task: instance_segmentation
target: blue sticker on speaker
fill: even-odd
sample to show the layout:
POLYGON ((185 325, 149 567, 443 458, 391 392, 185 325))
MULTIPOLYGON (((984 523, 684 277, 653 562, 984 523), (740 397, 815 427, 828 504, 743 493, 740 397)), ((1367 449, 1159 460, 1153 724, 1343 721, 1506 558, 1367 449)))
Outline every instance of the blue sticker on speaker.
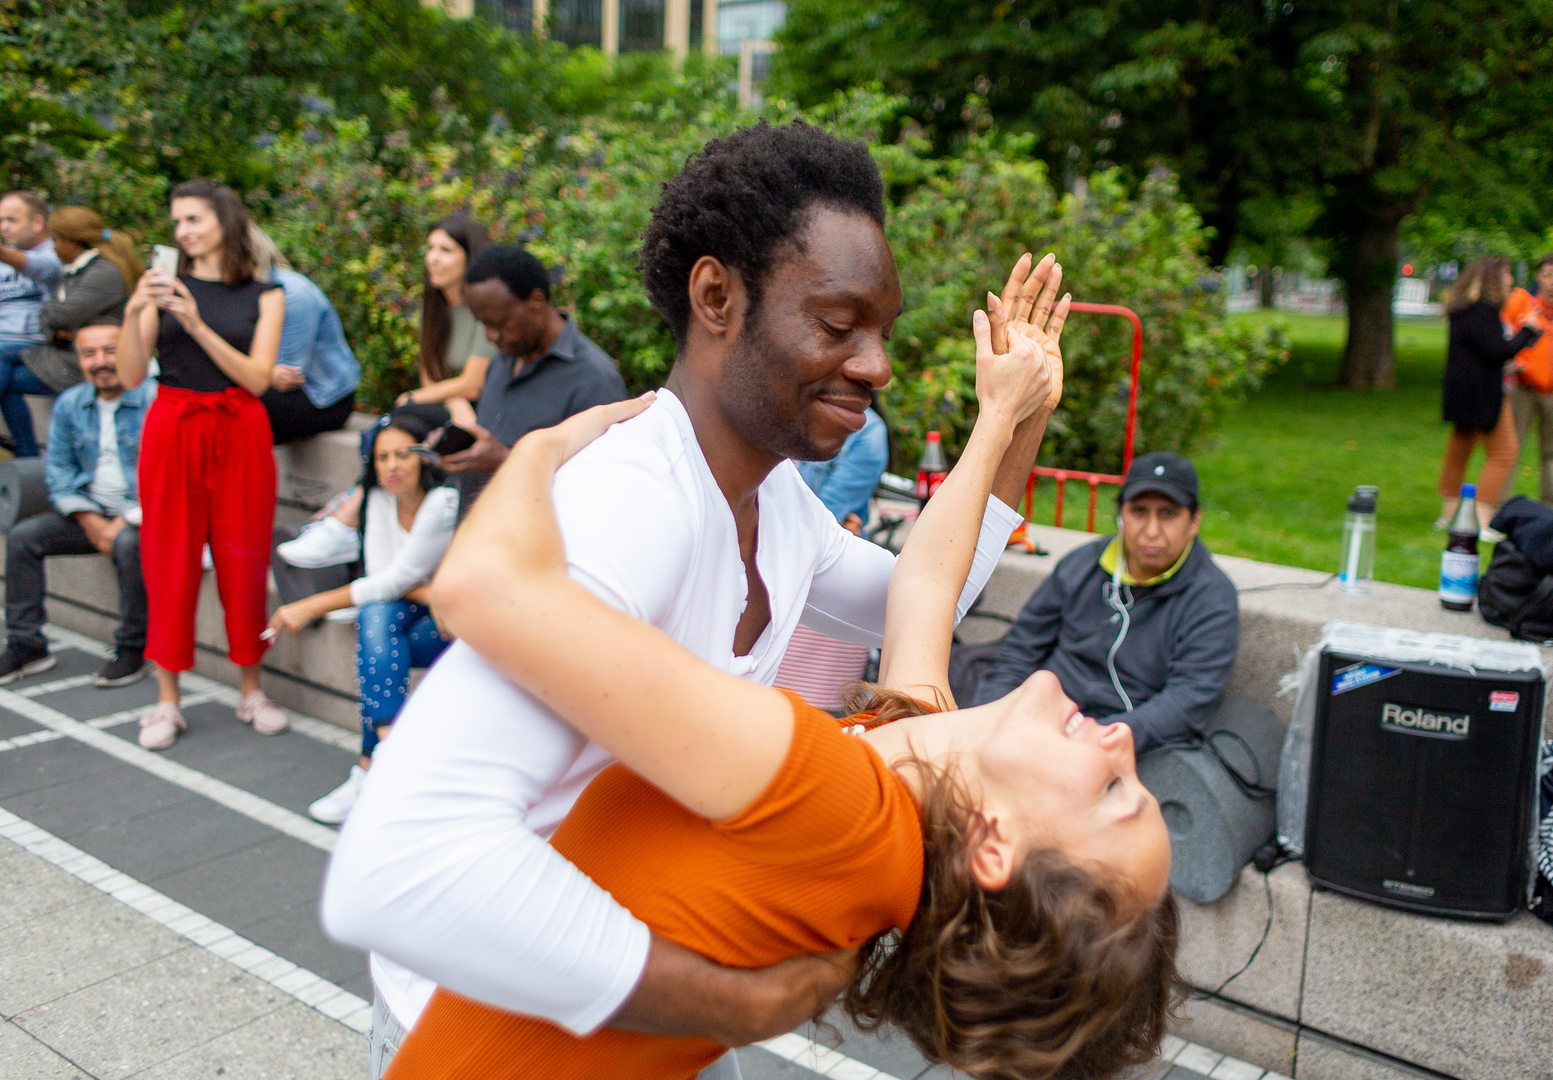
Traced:
POLYGON ((1373 664, 1358 664, 1338 672, 1333 676, 1331 694, 1338 695, 1383 680, 1399 673, 1399 669, 1373 664))

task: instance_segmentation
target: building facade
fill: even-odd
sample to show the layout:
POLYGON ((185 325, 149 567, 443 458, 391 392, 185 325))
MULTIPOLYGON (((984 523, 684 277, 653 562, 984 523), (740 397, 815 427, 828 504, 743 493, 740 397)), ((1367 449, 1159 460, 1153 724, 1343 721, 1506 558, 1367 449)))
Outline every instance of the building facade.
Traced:
POLYGON ((518 32, 541 33, 572 46, 594 46, 610 56, 623 52, 667 49, 682 57, 695 47, 710 55, 733 55, 758 57, 757 66, 769 52, 769 47, 747 48, 747 42, 768 43, 785 16, 785 4, 779 0, 423 0, 455 17, 468 17, 477 7, 492 20, 518 32))

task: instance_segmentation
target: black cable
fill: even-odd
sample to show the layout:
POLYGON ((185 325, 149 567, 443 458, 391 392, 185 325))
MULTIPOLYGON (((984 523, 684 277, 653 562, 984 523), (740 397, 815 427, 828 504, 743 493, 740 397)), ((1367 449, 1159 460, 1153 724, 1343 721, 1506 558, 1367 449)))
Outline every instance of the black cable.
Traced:
POLYGON ((1246 593, 1284 589, 1320 589, 1338 578, 1339 574, 1335 572, 1317 582, 1291 582, 1275 583, 1241 588, 1237 588, 1237 593, 1246 593))
POLYGON ((1271 890, 1270 877, 1271 870, 1289 860, 1285 857, 1263 873, 1268 909, 1266 922, 1260 939, 1245 963, 1214 990, 1190 995, 1198 1001, 1218 997, 1228 985, 1247 971, 1254 962, 1268 939, 1273 921, 1273 895, 1271 890))

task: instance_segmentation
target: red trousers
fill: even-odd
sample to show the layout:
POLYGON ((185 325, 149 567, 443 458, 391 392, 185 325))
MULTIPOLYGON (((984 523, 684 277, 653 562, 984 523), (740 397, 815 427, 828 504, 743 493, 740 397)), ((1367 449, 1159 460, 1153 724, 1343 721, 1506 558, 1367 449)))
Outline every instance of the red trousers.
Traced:
POLYGON ((209 543, 225 620, 229 658, 240 667, 259 663, 266 646, 259 636, 266 626, 267 575, 276 498, 276 474, 269 421, 260 399, 238 387, 211 394, 162 386, 145 419, 138 466, 139 495, 143 511, 141 558, 147 596, 149 623, 145 655, 169 673, 193 667, 196 611, 202 575, 201 550, 209 543))

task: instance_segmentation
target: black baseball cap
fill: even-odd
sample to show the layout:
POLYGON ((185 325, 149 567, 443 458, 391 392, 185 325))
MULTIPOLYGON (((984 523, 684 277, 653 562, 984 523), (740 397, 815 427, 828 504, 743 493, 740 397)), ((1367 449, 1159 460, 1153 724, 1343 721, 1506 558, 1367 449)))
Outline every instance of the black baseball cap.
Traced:
POLYGON ((1187 458, 1174 452, 1162 451, 1145 454, 1135 459, 1126 473, 1120 495, 1121 501, 1125 502, 1145 493, 1154 492, 1160 493, 1184 508, 1195 509, 1198 504, 1199 480, 1195 468, 1187 458))

